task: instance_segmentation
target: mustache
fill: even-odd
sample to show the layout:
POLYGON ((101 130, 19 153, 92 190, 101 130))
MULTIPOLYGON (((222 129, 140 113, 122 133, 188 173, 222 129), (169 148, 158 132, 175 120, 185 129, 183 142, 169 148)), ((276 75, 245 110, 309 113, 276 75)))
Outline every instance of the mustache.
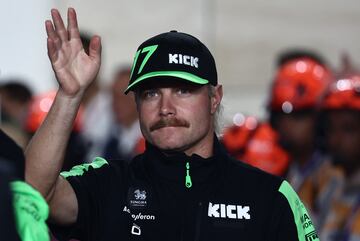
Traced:
POLYGON ((162 118, 151 126, 150 129, 151 132, 164 127, 185 127, 187 128, 191 125, 187 121, 182 119, 172 118, 168 119, 162 118))

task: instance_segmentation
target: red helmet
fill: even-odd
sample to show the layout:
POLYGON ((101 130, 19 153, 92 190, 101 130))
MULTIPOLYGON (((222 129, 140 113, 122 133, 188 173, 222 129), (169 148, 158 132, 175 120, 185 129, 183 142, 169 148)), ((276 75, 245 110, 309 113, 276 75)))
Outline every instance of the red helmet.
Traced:
POLYGON ((265 171, 272 174, 280 176, 284 176, 288 168, 289 162, 289 156, 287 152, 279 145, 278 140, 278 136, 277 134, 268 123, 263 123, 259 125, 256 131, 248 143, 243 156, 242 159, 249 164, 265 171))
POLYGON ((279 68, 275 77, 271 92, 271 99, 269 105, 270 111, 279 111, 287 113, 294 111, 306 109, 311 109, 316 107, 325 90, 331 79, 331 72, 324 66, 309 58, 300 58, 294 60, 288 61, 279 68))
POLYGON ((229 152, 235 156, 237 156, 242 150, 246 145, 252 133, 256 128, 258 124, 258 122, 255 117, 250 116, 246 117, 242 114, 238 114, 234 116, 234 123, 236 124, 230 127, 225 130, 222 139, 222 141, 225 147, 229 152))
POLYGON ((289 161, 289 157, 287 153, 278 143, 278 138, 277 134, 268 123, 256 123, 256 125, 250 124, 246 125, 246 120, 251 124, 253 121, 249 122, 249 117, 247 117, 241 126, 235 125, 227 129, 224 133, 222 140, 225 147, 232 156, 249 164, 272 174, 281 176, 284 175, 288 167, 289 161))
MULTIPOLYGON (((38 95, 34 97, 33 98, 30 104, 26 119, 25 125, 25 129, 29 132, 34 133, 40 126, 45 118, 51 107, 56 95, 56 91, 50 91, 43 94, 38 95)), ((75 119, 73 131, 79 132, 81 129, 81 123, 82 109, 81 107, 75 119)))
POLYGON ((331 84, 326 92, 323 100, 321 104, 321 109, 328 110, 334 110, 347 109, 360 110, 360 74, 356 74, 358 75, 353 75, 345 78, 341 78, 331 84))

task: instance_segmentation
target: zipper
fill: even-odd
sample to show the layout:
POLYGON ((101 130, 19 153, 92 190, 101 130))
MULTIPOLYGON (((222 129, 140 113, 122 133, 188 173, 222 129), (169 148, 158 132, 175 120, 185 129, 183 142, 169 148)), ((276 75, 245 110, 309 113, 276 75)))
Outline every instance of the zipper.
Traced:
MULTIPOLYGON (((186 162, 185 167, 185 187, 189 189, 192 187, 192 182, 190 174, 190 163, 188 162, 186 162)), ((185 204, 185 209, 183 213, 182 220, 182 226, 180 236, 180 241, 182 241, 184 240, 185 224, 185 218, 187 211, 188 205, 188 201, 186 201, 185 204)))
POLYGON ((190 174, 190 166, 189 162, 186 162, 186 170, 185 183, 185 187, 187 188, 191 188, 192 186, 192 182, 190 174))
POLYGON ((201 230, 202 213, 203 207, 202 202, 199 202, 198 207, 196 222, 195 238, 194 241, 199 241, 201 230))

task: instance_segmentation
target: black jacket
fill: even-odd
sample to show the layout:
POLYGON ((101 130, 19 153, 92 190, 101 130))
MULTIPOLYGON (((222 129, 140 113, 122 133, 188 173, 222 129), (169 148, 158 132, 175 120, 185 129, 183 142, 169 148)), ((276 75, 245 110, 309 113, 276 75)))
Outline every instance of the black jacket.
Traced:
POLYGON ((154 146, 148 145, 145 153, 134 158, 130 164, 118 164, 107 163, 104 159, 98 158, 91 164, 76 167, 69 172, 63 173, 74 189, 78 200, 79 210, 77 222, 70 230, 70 235, 81 240, 155 240, 186 240, 190 241, 211 240, 244 240, 248 241, 257 240, 275 241, 306 240, 318 240, 314 228, 306 211, 300 200, 287 182, 242 163, 229 157, 220 144, 215 140, 213 157, 204 159, 197 155, 189 157, 182 153, 166 156, 154 146))

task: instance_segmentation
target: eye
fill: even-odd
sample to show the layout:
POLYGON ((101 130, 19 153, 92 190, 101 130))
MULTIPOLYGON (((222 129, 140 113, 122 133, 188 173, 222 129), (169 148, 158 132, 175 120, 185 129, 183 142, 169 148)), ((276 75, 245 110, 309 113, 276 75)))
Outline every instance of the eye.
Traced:
POLYGON ((186 88, 179 88, 178 90, 177 88, 177 93, 180 95, 185 95, 191 93, 190 89, 186 88))
POLYGON ((141 94, 141 98, 144 99, 150 99, 155 97, 158 96, 158 91, 155 89, 147 89, 149 90, 144 90, 141 94))

